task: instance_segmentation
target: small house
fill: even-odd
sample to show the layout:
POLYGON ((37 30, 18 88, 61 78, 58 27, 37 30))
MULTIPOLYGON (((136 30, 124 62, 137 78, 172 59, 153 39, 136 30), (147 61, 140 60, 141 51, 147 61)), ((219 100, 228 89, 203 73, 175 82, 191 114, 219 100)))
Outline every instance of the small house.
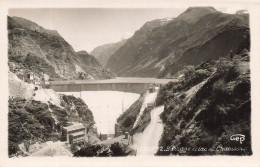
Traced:
POLYGON ((34 83, 35 79, 35 75, 31 72, 25 72, 24 75, 24 81, 28 83, 33 83, 34 85, 35 81, 34 83))
POLYGON ((115 137, 119 136, 123 133, 122 132, 120 129, 119 124, 116 123, 115 126, 115 137))
POLYGON ((67 127, 63 127, 62 132, 62 138, 66 140, 66 141, 70 141, 70 143, 77 142, 83 138, 85 139, 86 130, 85 126, 81 123, 75 123, 72 125, 67 127), (84 136, 81 135, 85 134, 84 135, 84 136), (70 136, 71 134, 71 138, 70 136))
POLYGON ((69 134, 69 143, 72 145, 77 143, 81 143, 85 141, 85 135, 84 131, 80 131, 80 132, 69 134))
POLYGON ((108 139, 108 135, 106 134, 100 134, 100 139, 101 141, 106 140, 108 139))
POLYGON ((149 93, 151 93, 155 92, 155 84, 149 84, 149 93))

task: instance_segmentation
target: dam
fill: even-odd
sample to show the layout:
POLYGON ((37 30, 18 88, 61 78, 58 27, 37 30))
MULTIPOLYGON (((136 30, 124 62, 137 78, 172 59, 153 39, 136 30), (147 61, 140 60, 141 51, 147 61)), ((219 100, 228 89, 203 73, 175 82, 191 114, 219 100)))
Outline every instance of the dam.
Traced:
POLYGON ((124 112, 139 98, 142 93, 146 92, 149 88, 150 84, 160 86, 172 81, 172 82, 176 82, 178 80, 170 79, 142 78, 127 78, 120 78, 101 80, 78 80, 56 81, 50 81, 49 88, 61 94, 72 95, 83 100, 88 106, 93 113, 94 119, 95 120, 98 133, 107 134, 115 134, 114 127, 118 117, 124 112))
POLYGON ((178 80, 176 79, 168 79, 146 78, 141 78, 123 77, 119 77, 114 79, 98 80, 77 80, 55 81, 50 81, 48 88, 52 89, 57 92, 72 92, 93 91, 118 91, 123 92, 140 93, 144 92, 149 89, 149 85, 151 84, 155 84, 159 86, 161 86, 169 82, 175 82, 178 80))

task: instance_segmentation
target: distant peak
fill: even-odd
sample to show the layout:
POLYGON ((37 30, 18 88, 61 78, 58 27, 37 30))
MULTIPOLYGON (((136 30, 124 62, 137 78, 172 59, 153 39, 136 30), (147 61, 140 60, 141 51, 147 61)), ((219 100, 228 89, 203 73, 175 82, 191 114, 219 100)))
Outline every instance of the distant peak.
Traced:
POLYGON ((159 19, 152 20, 145 23, 143 27, 145 28, 149 27, 150 28, 154 28, 165 24, 168 23, 174 19, 175 18, 168 17, 167 18, 159 19))
POLYGON ((211 13, 215 13, 218 12, 215 8, 211 7, 189 7, 188 9, 177 17, 180 21, 181 20, 185 21, 189 23, 194 23, 202 17, 206 15, 211 13))
POLYGON ((213 7, 190 7, 184 12, 192 12, 197 11, 201 11, 204 12, 202 11, 209 12, 217 12, 217 10, 213 7))
POLYGON ((235 14, 248 14, 249 13, 248 10, 238 10, 238 12, 237 10, 235 14))
POLYGON ((84 50, 80 50, 82 51, 79 51, 76 53, 81 54, 88 54, 88 52, 84 50))

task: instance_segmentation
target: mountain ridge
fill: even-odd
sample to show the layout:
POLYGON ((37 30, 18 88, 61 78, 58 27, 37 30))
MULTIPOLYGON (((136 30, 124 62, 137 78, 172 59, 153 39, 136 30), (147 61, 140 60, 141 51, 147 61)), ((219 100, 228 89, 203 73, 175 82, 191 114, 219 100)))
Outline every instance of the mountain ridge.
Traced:
POLYGON ((111 55, 112 55, 125 43, 127 39, 124 39, 120 41, 119 42, 106 44, 99 46, 95 48, 91 51, 91 55, 92 55, 97 58, 97 59, 101 64, 104 68, 105 67, 107 62, 111 55))
POLYGON ((61 35, 57 32, 59 31, 46 29, 34 22, 23 18, 22 17, 14 16, 13 15, 12 19, 22 26, 27 28, 31 30, 34 30, 39 32, 46 33, 52 35, 58 36, 61 37, 61 35))
MULTIPOLYGON (((145 77, 170 77, 174 75, 186 65, 197 65, 201 62, 211 58, 215 59, 222 56, 228 56, 230 49, 238 53, 242 44, 250 40, 248 16, 247 14, 227 14, 219 12, 212 8, 197 7, 187 9, 186 11, 170 21, 166 24, 160 25, 154 28, 147 28, 149 24, 145 23, 143 27, 136 31, 133 37, 129 38, 125 44, 111 56, 106 67, 120 76, 145 77), (198 16, 193 20, 194 12, 198 16), (187 59, 191 59, 191 61, 186 62, 187 59), (148 30, 143 32, 146 28, 148 30), (194 62, 193 60, 199 60, 194 62)), ((250 49, 248 45, 246 49, 250 49)))
POLYGON ((18 17, 13 18, 8 16, 8 33, 9 45, 8 52, 9 62, 12 62, 19 69, 31 70, 37 74, 44 72, 52 78, 69 79, 78 79, 79 75, 80 75, 82 79, 101 79, 110 78, 114 76, 112 73, 110 73, 105 69, 98 63, 91 64, 88 60, 92 60, 95 62, 97 62, 94 57, 88 54, 84 54, 86 58, 77 54, 71 45, 60 36, 57 31, 48 30, 43 28, 37 24, 26 19, 21 19, 18 17), (85 73, 84 78, 82 78, 81 72, 85 73))

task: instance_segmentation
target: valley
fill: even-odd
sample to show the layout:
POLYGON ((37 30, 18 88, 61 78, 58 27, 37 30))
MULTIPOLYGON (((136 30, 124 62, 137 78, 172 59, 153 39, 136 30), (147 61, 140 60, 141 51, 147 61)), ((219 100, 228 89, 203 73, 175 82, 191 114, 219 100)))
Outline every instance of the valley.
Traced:
MULTIPOLYGON (((96 157, 139 156, 178 156, 217 155, 240 155, 247 156, 252 155, 251 138, 251 89, 250 66, 250 37, 249 16, 248 12, 239 12, 232 14, 221 12, 212 7, 190 7, 175 17, 148 20, 130 37, 117 42, 98 46, 90 52, 82 50, 77 52, 62 36, 58 31, 47 29, 30 20, 16 16, 8 17, 8 83, 9 87, 8 116, 8 157, 45 156, 96 157), (245 137, 244 143, 240 143, 230 140, 231 135, 241 134, 245 137), (234 151, 222 151, 218 148, 242 148, 234 151), (210 151, 200 152, 199 147, 210 151)), ((92 42, 86 40, 86 45, 92 42)))

